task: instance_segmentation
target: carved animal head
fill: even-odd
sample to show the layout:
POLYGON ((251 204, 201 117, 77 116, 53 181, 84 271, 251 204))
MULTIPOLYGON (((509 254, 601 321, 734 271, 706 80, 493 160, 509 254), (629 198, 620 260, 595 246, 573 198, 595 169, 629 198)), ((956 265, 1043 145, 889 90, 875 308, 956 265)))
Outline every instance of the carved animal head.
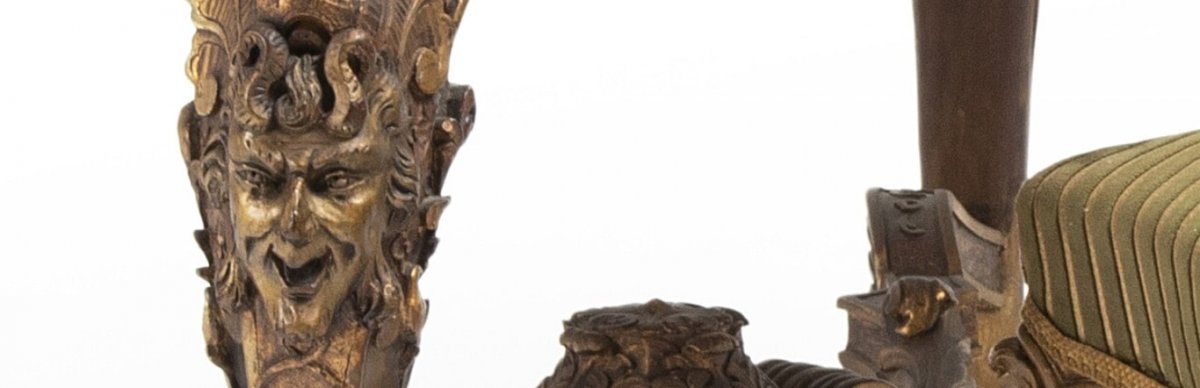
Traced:
POLYGON ((884 312, 896 325, 895 332, 907 338, 915 337, 932 329, 941 318, 944 313, 958 303, 953 289, 939 279, 930 277, 910 276, 898 279, 888 286, 884 307, 884 312))

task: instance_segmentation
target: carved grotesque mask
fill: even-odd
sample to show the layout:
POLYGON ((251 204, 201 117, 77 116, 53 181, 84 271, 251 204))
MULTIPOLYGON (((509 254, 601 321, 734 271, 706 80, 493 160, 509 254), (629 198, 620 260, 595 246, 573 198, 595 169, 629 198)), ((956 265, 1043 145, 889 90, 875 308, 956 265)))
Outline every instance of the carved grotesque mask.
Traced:
POLYGON ((355 291, 354 286, 368 283, 359 281, 375 277, 374 270, 386 260, 383 240, 390 212, 387 197, 391 150, 385 136, 376 131, 363 131, 351 138, 341 138, 319 128, 303 133, 271 132, 259 134, 242 131, 229 145, 230 194, 236 256, 260 298, 271 321, 297 342, 289 344, 295 346, 326 333, 334 311, 355 291))
POLYGON ((192 0, 198 29, 188 70, 197 87, 196 101, 183 110, 180 127, 183 151, 200 203, 206 229, 196 234, 211 264, 200 272, 210 283, 206 328, 210 357, 226 370, 234 386, 398 386, 406 380, 426 313, 416 283, 437 242, 434 235, 441 212, 449 201, 440 192, 447 168, 474 121, 472 90, 445 82, 450 44, 466 1, 430 0, 291 1, 268 4, 262 1, 192 0))

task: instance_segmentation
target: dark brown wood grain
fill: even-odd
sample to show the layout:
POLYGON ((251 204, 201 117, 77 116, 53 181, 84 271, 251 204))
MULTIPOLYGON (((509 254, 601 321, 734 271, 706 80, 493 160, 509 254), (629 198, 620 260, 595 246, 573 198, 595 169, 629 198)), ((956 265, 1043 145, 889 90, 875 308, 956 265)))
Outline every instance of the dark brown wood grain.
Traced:
POLYGON ((921 161, 924 190, 945 189, 951 191, 976 219, 996 229, 1007 230, 1011 217, 1013 199, 1026 176, 1027 140, 1031 79, 1038 0, 914 0, 914 7, 917 48, 921 161))

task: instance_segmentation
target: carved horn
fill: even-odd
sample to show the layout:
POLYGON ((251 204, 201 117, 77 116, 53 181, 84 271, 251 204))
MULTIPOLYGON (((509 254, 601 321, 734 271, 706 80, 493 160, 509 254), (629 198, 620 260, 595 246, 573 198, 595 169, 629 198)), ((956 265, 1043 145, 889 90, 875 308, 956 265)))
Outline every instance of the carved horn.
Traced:
POLYGON ((235 109, 238 114, 237 119, 250 131, 261 131, 266 129, 272 117, 274 102, 270 95, 271 84, 283 76, 287 65, 288 51, 286 40, 272 27, 259 24, 245 33, 240 50, 235 58, 235 67, 239 73, 239 78, 243 81, 239 96, 235 99, 236 103, 247 109, 235 109))
POLYGON ((422 47, 416 50, 414 70, 415 84, 419 91, 427 95, 433 95, 444 86, 447 81, 449 70, 451 27, 452 19, 447 15, 443 14, 433 19, 433 34, 435 34, 435 42, 433 47, 422 47))
MULTIPOLYGON (((341 32, 333 37, 326 52, 325 73, 334 92, 334 103, 328 119, 329 126, 333 131, 344 134, 352 134, 355 130, 345 125, 347 117, 352 113, 352 109, 358 109, 361 113, 361 106, 364 101, 364 93, 362 83, 350 62, 352 58, 356 59, 359 66, 368 66, 374 59, 368 44, 369 36, 365 31, 356 28, 341 32)), ((365 73, 365 69, 357 69, 361 73, 365 73)))
POLYGON ((285 79, 287 86, 288 93, 277 100, 276 105, 276 117, 280 126, 286 129, 295 130, 301 130, 313 120, 320 118, 320 102, 322 95, 322 90, 314 63, 315 59, 309 55, 298 59, 293 57, 289 60, 291 68, 285 79))
POLYGON ((207 116, 214 112, 218 105, 220 88, 219 75, 215 73, 225 60, 225 51, 219 36, 209 31, 198 31, 193 39, 193 50, 188 59, 186 69, 188 77, 195 85, 195 93, 194 100, 196 113, 201 116, 207 116))

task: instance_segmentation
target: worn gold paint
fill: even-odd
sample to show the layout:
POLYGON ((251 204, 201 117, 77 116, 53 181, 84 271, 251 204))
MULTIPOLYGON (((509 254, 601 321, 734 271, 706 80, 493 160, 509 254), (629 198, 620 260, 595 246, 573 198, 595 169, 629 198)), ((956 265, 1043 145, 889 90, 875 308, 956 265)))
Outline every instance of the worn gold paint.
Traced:
POLYGON ((437 219, 448 200, 440 194, 446 170, 474 123, 473 91, 446 82, 451 43, 467 2, 462 0, 287 0, 191 0, 197 31, 186 72, 196 85, 196 101, 183 110, 180 121, 181 148, 197 195, 206 228, 196 234, 210 264, 199 273, 214 286, 208 289, 204 329, 210 356, 236 387, 369 387, 406 385, 426 316, 426 305, 417 284, 434 246, 437 219))

